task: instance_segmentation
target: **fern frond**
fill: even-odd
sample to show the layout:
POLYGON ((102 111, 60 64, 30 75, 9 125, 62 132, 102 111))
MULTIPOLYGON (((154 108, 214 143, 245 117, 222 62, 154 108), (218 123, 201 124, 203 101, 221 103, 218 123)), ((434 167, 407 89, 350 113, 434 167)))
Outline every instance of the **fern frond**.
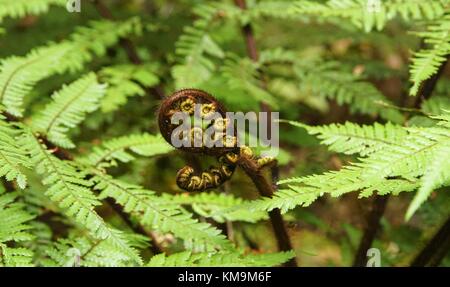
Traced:
MULTIPOLYGON (((60 239, 47 248, 46 248, 45 252, 48 257, 43 261, 43 265, 47 267, 56 267, 60 266, 69 267, 116 267, 133 266, 133 263, 127 254, 111 245, 111 241, 94 239, 87 236, 83 236, 73 235, 66 239, 60 239)), ((133 243, 134 239, 130 236, 126 235, 128 241, 133 248, 138 248, 139 246, 133 243)))
POLYGON ((144 96, 145 92, 144 88, 149 88, 159 83, 159 79, 155 73, 155 66, 150 64, 145 64, 141 65, 120 65, 103 68, 100 72, 99 75, 100 80, 108 84, 108 88, 105 96, 101 102, 101 110, 104 112, 111 112, 117 110, 120 106, 124 105, 129 97, 138 96, 144 96))
POLYGON ((364 157, 382 149, 396 146, 401 148, 400 143, 403 141, 407 134, 406 130, 400 126, 394 125, 390 123, 383 125, 376 123, 373 125, 360 125, 348 122, 344 124, 333 124, 326 126, 309 126, 298 122, 290 121, 286 121, 291 125, 307 129, 309 134, 317 136, 321 141, 321 143, 328 146, 331 151, 347 154, 358 154, 364 157))
POLYGON ((31 240, 33 237, 29 232, 30 227, 29 222, 31 220, 35 217, 24 210, 24 204, 16 202, 18 195, 16 192, 2 194, 0 191, 0 266, 7 266, 11 267, 16 266, 32 266, 32 259, 33 253, 32 251, 22 247, 11 247, 7 244, 14 242, 17 243, 31 240))
POLYGON ((244 254, 236 252, 230 253, 223 252, 213 253, 192 253, 188 251, 178 253, 168 256, 164 254, 160 254, 153 256, 147 266, 150 267, 175 267, 179 266, 188 267, 200 267, 204 266, 213 267, 265 267, 278 266, 296 256, 294 252, 284 252, 269 254, 244 254))
POLYGON ((140 264, 142 261, 137 251, 129 245, 125 235, 120 231, 108 226, 100 215, 94 210, 96 206, 102 205, 101 203, 91 190, 92 182, 85 179, 86 174, 77 170, 76 166, 68 162, 60 160, 51 154, 39 140, 28 130, 21 141, 29 153, 38 173, 44 176, 43 184, 49 186, 45 194, 52 200, 71 218, 91 232, 96 239, 102 240, 106 240, 120 252, 126 254, 130 259, 140 264))
POLYGON ((73 72, 80 71, 86 63, 92 60, 94 56, 103 56, 106 52, 107 48, 118 42, 120 38, 132 33, 139 33, 141 30, 140 21, 136 18, 121 22, 103 21, 91 22, 91 26, 87 27, 78 28, 76 33, 72 34, 69 39, 58 44, 51 44, 35 49, 27 55, 23 57, 11 57, 3 60, 0 65, 0 104, 3 104, 8 112, 16 116, 22 116, 23 108, 23 100, 28 93, 32 90, 36 83, 53 75, 64 73, 68 71, 73 72))
POLYGON ((17 142, 17 138, 20 134, 20 132, 9 124, 5 122, 3 116, 0 115, 0 177, 5 177, 9 181, 15 180, 20 188, 25 188, 26 184, 26 177, 23 172, 23 168, 28 168, 32 166, 27 156, 26 152, 17 142))
POLYGON ((220 194, 214 193, 202 193, 194 195, 186 194, 181 194, 173 196, 166 194, 162 197, 168 202, 175 205, 188 205, 192 207, 193 211, 201 216, 211 218, 217 222, 234 221, 241 221, 254 223, 267 217, 267 213, 263 212, 255 212, 243 209, 233 211, 233 208, 245 204, 245 200, 234 196, 221 193, 220 194))
POLYGON ((6 0, 0 0, 0 24, 4 18, 9 17, 17 18, 21 18, 27 15, 36 15, 46 13, 51 5, 60 6, 66 6, 67 2, 66 0, 18 0, 14 1, 6 0))
POLYGON ((173 150, 173 147, 168 144, 162 137, 161 135, 152 135, 144 133, 115 138, 104 142, 101 147, 95 147, 92 153, 88 154, 84 159, 91 165, 97 167, 107 167, 115 164, 115 160, 126 163, 134 159, 134 156, 127 150, 129 150, 139 155, 148 157, 160 154, 164 154, 173 150))
POLYGON ((98 83, 95 73, 90 73, 70 85, 63 87, 60 91, 56 92, 52 95, 52 102, 45 107, 34 120, 33 125, 36 130, 43 133, 50 141, 59 146, 66 148, 71 148, 75 147, 72 141, 68 138, 67 133, 69 129, 75 127, 84 120, 86 114, 94 111, 98 108, 100 99, 104 96, 106 86, 98 83))
POLYGON ((418 191, 410 205, 406 213, 406 220, 409 220, 415 212, 428 198, 432 191, 440 187, 450 185, 450 141, 448 144, 436 149, 433 156, 432 156, 430 165, 426 168, 424 173, 421 179, 421 185, 418 191))
MULTIPOLYGON (((298 206, 305 206, 310 204, 320 196, 327 193, 333 196, 338 196, 350 192, 360 192, 361 197, 370 195, 376 192, 381 195, 391 193, 395 194, 406 191, 422 190, 415 203, 420 203, 432 189, 448 184, 448 163, 450 159, 450 155, 447 151, 450 145, 450 132, 447 117, 442 115, 441 127, 419 128, 403 128, 406 135, 400 135, 402 139, 395 145, 391 144, 385 145, 380 149, 375 150, 373 145, 364 146, 357 144, 358 153, 364 153, 366 157, 360 158, 360 162, 347 166, 336 172, 329 172, 319 175, 299 177, 280 181, 279 184, 288 184, 288 188, 279 190, 273 198, 259 200, 241 207, 255 210, 271 210, 278 207, 284 212, 298 206), (438 153, 441 158, 437 160, 438 153)), ((338 150, 345 150, 345 147, 339 147, 338 150)))
POLYGON ((402 122, 403 117, 399 111, 392 109, 388 109, 375 103, 380 102, 390 103, 380 91, 371 84, 347 71, 343 70, 337 62, 330 62, 318 63, 315 61, 309 61, 295 66, 295 70, 299 79, 301 80, 300 87, 303 92, 336 100, 339 105, 345 104, 349 105, 351 112, 356 113, 368 114, 373 116, 378 115, 387 120, 397 123, 402 122))
POLYGON ((325 3, 319 3, 315 1, 305 0, 295 1, 295 5, 290 11, 291 14, 312 15, 324 19, 335 17, 347 19, 353 24, 359 28, 363 29, 368 32, 374 29, 380 30, 385 26, 387 22, 397 17, 401 17, 404 21, 421 20, 428 20, 437 18, 443 14, 446 6, 449 2, 446 0, 398 0, 378 1, 356 0, 330 0, 325 3))
POLYGON ((410 95, 417 96, 422 96, 418 94, 422 82, 437 73, 440 67, 447 59, 450 52, 450 14, 446 14, 428 26, 427 31, 415 33, 420 37, 424 39, 425 44, 430 45, 430 48, 423 49, 415 53, 414 53, 410 67, 410 80, 413 84, 410 90, 410 95))
POLYGON ((22 109, 23 100, 27 94, 31 91, 36 83, 48 77, 61 68, 58 65, 60 59, 69 52, 71 46, 65 45, 57 45, 46 47, 36 49, 24 57, 13 57, 3 60, 0 65, 0 104, 3 104, 7 112, 16 116, 22 116, 23 108, 22 109))
POLYGON ((230 54, 225 61, 221 69, 223 77, 226 79, 228 86, 232 89, 240 90, 252 97, 257 101, 265 102, 275 108, 279 106, 275 98, 269 93, 259 86, 260 76, 258 71, 259 65, 248 58, 239 58, 238 56, 230 54))
POLYGON ((230 249, 232 246, 230 241, 216 229, 207 223, 202 223, 193 218, 191 214, 156 196, 152 191, 146 190, 139 186, 127 183, 113 178, 97 170, 91 170, 94 175, 93 181, 96 183, 95 188, 101 192, 100 198, 111 197, 119 204, 124 207, 125 212, 129 213, 136 214, 138 219, 144 226, 148 226, 164 233, 170 232, 175 236, 184 240, 186 248, 198 250, 214 250, 215 248, 230 249))

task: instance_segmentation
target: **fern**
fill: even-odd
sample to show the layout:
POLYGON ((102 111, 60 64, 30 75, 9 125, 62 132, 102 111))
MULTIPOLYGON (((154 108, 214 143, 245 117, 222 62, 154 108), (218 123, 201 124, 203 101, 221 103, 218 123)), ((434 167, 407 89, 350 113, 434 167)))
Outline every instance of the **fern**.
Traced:
MULTIPOLYGON (((350 143, 350 153, 357 152, 367 157, 360 158, 360 162, 347 166, 336 172, 329 172, 324 174, 300 177, 280 181, 279 184, 288 184, 289 188, 278 191, 272 199, 264 199, 248 204, 244 204, 242 208, 249 208, 253 210, 271 210, 275 208, 279 208, 286 211, 297 206, 307 206, 326 193, 337 196, 350 192, 359 191, 361 196, 369 196, 375 191, 382 195, 390 193, 397 194, 404 191, 412 191, 419 188, 420 192, 407 215, 408 220, 413 212, 431 190, 448 184, 447 162, 449 161, 448 154, 444 154, 450 144, 450 137, 448 121, 441 121, 441 127, 419 128, 403 128, 405 135, 400 133, 401 140, 396 144, 385 144, 382 149, 374 149, 372 140, 383 141, 399 137, 396 135, 392 136, 392 124, 377 128, 379 132, 375 135, 371 133, 361 139, 359 133, 355 133, 355 127, 352 123, 340 127, 340 133, 345 133, 344 142, 350 143), (436 161, 435 154, 443 157, 442 161, 436 161), (433 177, 431 177, 432 172, 437 172, 433 177)), ((330 144, 339 152, 349 152, 339 137, 335 139, 332 135, 325 143, 330 144)), ((336 131, 335 126, 316 129, 311 127, 312 132, 331 130, 336 131)), ((358 128, 360 133, 365 128, 358 128)))
POLYGON ((18 243, 32 240, 33 236, 29 232, 30 227, 29 222, 35 217, 25 211, 25 206, 17 201, 18 194, 16 192, 4 193, 0 191, 0 266, 7 266, 11 267, 18 266, 32 266, 33 251, 19 246, 11 247, 11 242, 18 243))
POLYGON ((263 212, 254 212, 241 209, 234 211, 229 211, 245 203, 245 201, 231 195, 211 193, 203 193, 196 195, 182 194, 173 196, 165 195, 162 197, 172 204, 177 205, 190 205, 194 211, 201 216, 211 218, 218 222, 233 221, 256 222, 267 217, 267 214, 263 212))
POLYGON ((221 17, 216 17, 219 12, 223 12, 222 9, 229 11, 229 6, 217 4, 219 5, 202 5, 198 6, 195 12, 200 18, 192 26, 184 28, 184 33, 181 35, 176 43, 176 54, 180 59, 179 64, 174 66, 171 71, 176 83, 176 88, 194 87, 210 78, 215 67, 212 58, 224 59, 225 54, 215 41, 211 37, 208 32, 211 24, 221 17))
POLYGON ((153 257, 147 265, 149 267, 175 267, 179 266, 188 267, 200 267, 204 266, 213 267, 267 267, 280 265, 296 255, 292 252, 284 252, 269 254, 248 254, 244 256, 240 253, 235 252, 231 253, 224 252, 214 253, 201 253, 181 252, 168 256, 161 254, 153 257))
POLYGON ((155 73, 155 65, 146 64, 141 66, 131 65, 119 65, 105 68, 100 71, 99 76, 100 80, 108 84, 107 92, 101 103, 101 110, 104 112, 110 112, 118 109, 118 108, 126 103, 128 98, 134 96, 144 96, 145 92, 144 88, 148 88, 158 84, 159 80, 155 73))
POLYGON ((151 227, 161 232, 171 232, 177 237, 184 239, 186 248, 200 250, 211 250, 218 248, 231 249, 231 244, 219 231, 208 224, 199 222, 191 217, 192 215, 167 201, 158 197, 151 191, 146 190, 139 186, 127 183, 113 178, 96 170, 90 171, 95 175, 93 180, 96 184, 95 189, 101 191, 101 198, 111 197, 118 203, 124 207, 125 212, 132 213, 140 216, 138 218, 143 225, 151 227))
POLYGON ((90 27, 79 28, 69 39, 58 44, 52 44, 38 48, 23 57, 12 57, 2 60, 0 67, 0 104, 3 104, 8 112, 16 116, 22 116, 23 109, 22 107, 24 98, 38 82, 51 76, 57 74, 61 74, 69 71, 73 72, 81 70, 86 63, 92 60, 93 56, 101 56, 105 54, 108 47, 113 45, 119 41, 120 37, 133 33, 139 33, 141 30, 140 23, 136 18, 132 18, 127 21, 116 23, 109 21, 102 21, 92 22, 90 27))
POLYGON ((2 8, 0 11, 0 24, 4 18, 8 16, 16 18, 20 18, 30 14, 36 14, 34 15, 46 13, 51 5, 63 6, 65 7, 68 1, 62 0, 19 0, 17 1, 1 0, 0 5, 2 8))
POLYGON ((445 11, 445 7, 449 2, 446 0, 403 0, 373 1, 361 0, 330 0, 325 3, 319 3, 312 1, 303 0, 295 2, 295 6, 290 11, 291 14, 312 15, 325 19, 335 17, 346 19, 359 28, 363 29, 368 32, 375 28, 380 31, 386 25, 387 21, 399 16, 405 20, 415 20, 434 19, 442 15, 445 11))
POLYGON ((372 115, 379 115, 383 118, 396 123, 402 122, 403 116, 397 110, 387 109, 376 103, 381 102, 390 103, 381 92, 376 89, 373 85, 350 73, 343 70, 339 67, 339 63, 335 62, 316 63, 314 60, 295 67, 297 75, 301 80, 301 84, 300 88, 306 93, 323 97, 331 98, 336 100, 338 104, 349 104, 351 112, 355 112, 372 115))
POLYGON ((389 123, 385 125, 377 123, 371 126, 367 125, 361 126, 348 122, 344 124, 333 124, 326 126, 313 127, 298 122, 288 121, 291 125, 303 128, 305 128, 310 134, 315 135, 320 139, 322 144, 327 145, 331 151, 347 154, 358 154, 364 157, 383 149, 395 147, 401 148, 401 143, 407 135, 407 131, 403 128, 389 123))
POLYGON ((447 14, 437 20, 428 26, 427 31, 417 33, 418 36, 423 38, 425 43, 426 44, 430 45, 430 48, 421 50, 415 53, 412 59, 412 63, 410 67, 410 80, 413 84, 410 90, 410 95, 416 96, 423 81, 436 74, 442 64, 446 61, 448 56, 450 53, 450 14, 447 14))
POLYGON ((60 160, 52 155, 33 135, 30 131, 26 131, 21 141, 29 153, 33 162, 36 166, 37 172, 44 176, 43 183, 49 187, 46 192, 46 195, 56 202, 60 208, 64 209, 66 214, 91 232, 92 236, 99 240, 107 240, 117 251, 126 254, 132 260, 141 264, 141 259, 135 249, 130 246, 124 233, 107 225, 93 208, 102 204, 91 191, 92 182, 84 179, 86 174, 78 171, 76 167, 67 162, 60 160))
MULTIPOLYGON (((112 245, 110 241, 93 239, 87 236, 79 236, 73 235, 66 239, 60 239, 45 250, 47 257, 43 261, 43 265, 47 267, 56 267, 60 266, 69 267, 105 267, 128 266, 133 266, 133 262, 129 260, 129 256, 121 250, 119 250, 112 245)), ((127 235, 127 239, 132 247, 137 248, 141 247, 142 237, 137 240, 136 236, 127 235)))
POLYGON ((173 149, 160 135, 156 136, 145 133, 143 134, 138 134, 116 138, 104 142, 101 147, 94 148, 93 152, 89 154, 85 157, 84 161, 93 166, 98 167, 107 167, 115 164, 115 160, 126 163, 134 159, 133 155, 127 151, 129 150, 141 156, 150 156, 167 153, 173 149))
POLYGON ((32 166, 28 158, 26 153, 21 146, 17 144, 17 136, 19 136, 19 131, 10 124, 6 123, 4 118, 1 114, 0 117, 0 177, 5 177, 9 181, 15 180, 20 188, 25 188, 26 184, 26 177, 23 172, 23 168, 28 168, 32 166))
POLYGON ((47 136, 49 140, 59 146, 66 148, 71 148, 75 147, 72 141, 68 138, 66 134, 70 128, 76 127, 84 118, 86 113, 94 112, 99 107, 99 100, 105 95, 105 86, 98 83, 95 74, 91 73, 71 84, 67 86, 63 87, 61 91, 55 93, 52 97, 53 101, 44 108, 36 118, 34 124, 35 129, 47 136))

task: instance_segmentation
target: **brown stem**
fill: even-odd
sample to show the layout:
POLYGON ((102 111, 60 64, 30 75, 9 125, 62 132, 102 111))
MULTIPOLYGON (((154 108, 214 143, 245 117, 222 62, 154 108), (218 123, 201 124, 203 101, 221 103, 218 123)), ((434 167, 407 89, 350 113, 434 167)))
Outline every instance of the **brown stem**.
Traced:
MULTIPOLYGON (((244 169, 254 183, 261 195, 267 197, 271 197, 277 188, 276 182, 278 181, 279 169, 276 163, 271 169, 273 184, 270 184, 257 168, 244 169)), ((281 214, 280 209, 274 209, 269 212, 269 217, 273 227, 277 241, 279 249, 283 251, 293 250, 292 245, 281 214)), ((242 33, 245 39, 248 56, 255 62, 257 62, 259 58, 257 47, 253 32, 252 26, 248 24, 242 27, 242 33)), ((234 2, 239 8, 243 10, 247 9, 246 2, 245 0, 235 0, 234 2)), ((261 101, 261 109, 269 114, 270 116, 271 112, 270 106, 261 101)), ((294 267, 298 266, 295 257, 285 264, 285 266, 294 267)), ((269 127, 268 136, 271 137, 270 127, 272 118, 268 117, 267 122, 267 127, 269 127)), ((260 82, 265 89, 266 86, 264 81, 260 82)))
POLYGON ((380 220, 385 210, 388 200, 389 196, 383 196, 377 195, 374 200, 372 205, 372 209, 368 216, 366 225, 363 236, 361 240, 354 259, 353 266, 356 267, 362 267, 366 265, 367 254, 367 250, 371 247, 373 242, 380 227, 380 220))
POLYGON ((415 258, 410 265, 414 267, 434 266, 438 266, 444 257, 448 254, 450 247, 450 218, 449 216, 445 222, 432 238, 415 258))
MULTIPOLYGON (((255 161, 249 158, 243 156, 240 160, 240 166, 251 179, 259 192, 261 196, 268 197, 272 197, 274 192, 274 187, 270 184, 257 165, 255 161)), ((293 250, 291 242, 284 222, 281 213, 279 209, 274 209, 269 212, 269 216, 274 232, 277 242, 279 250, 284 251, 288 251, 293 250)), ((284 264, 287 267, 296 267, 297 265, 296 258, 294 258, 284 264)))
MULTIPOLYGON (((379 222, 384 212, 387 202, 388 196, 377 196, 373 203, 371 212, 368 217, 366 228, 359 246, 355 256, 353 266, 364 266, 366 261, 366 254, 367 250, 371 247, 376 234, 380 226, 379 222)), ((438 72, 423 83, 420 89, 414 105, 416 109, 420 108, 424 100, 429 99, 432 95, 436 87, 438 81, 444 72, 447 64, 450 58, 447 55, 447 60, 440 66, 438 72)))

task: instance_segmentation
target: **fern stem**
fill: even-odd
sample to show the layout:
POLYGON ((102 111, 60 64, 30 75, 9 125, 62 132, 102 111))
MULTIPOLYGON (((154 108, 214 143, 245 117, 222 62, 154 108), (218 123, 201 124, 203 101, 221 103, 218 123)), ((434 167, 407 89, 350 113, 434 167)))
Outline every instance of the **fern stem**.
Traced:
POLYGON ((374 200, 372 205, 372 209, 369 214, 367 220, 366 227, 355 256, 353 264, 354 267, 361 267, 365 266, 367 257, 367 251, 372 245, 380 226, 380 220, 384 212, 388 202, 389 196, 385 196, 377 195, 374 200))
POLYGON ((448 217, 444 224, 440 228, 432 238, 428 242, 421 251, 414 259, 411 264, 411 266, 415 267, 434 266, 438 266, 444 257, 448 254, 450 247, 450 217, 448 217))
MULTIPOLYGON (((267 181, 266 177, 262 173, 255 162, 249 158, 243 157, 241 160, 240 166, 251 179, 262 197, 272 197, 274 190, 274 186, 267 181)), ((269 216, 274 232, 277 242, 279 250, 284 251, 288 251, 293 250, 292 244, 289 237, 286 227, 279 209, 274 209, 269 212, 269 216)), ((284 264, 287 267, 296 267, 297 263, 295 258, 293 258, 284 264)))
MULTIPOLYGON (((283 218, 279 209, 274 209, 268 213, 277 241, 279 250, 284 251, 293 250, 292 246, 283 218)), ((248 170, 244 169, 254 183, 261 195, 267 197, 271 197, 277 188, 276 184, 279 172, 278 166, 276 163, 271 169, 272 179, 274 183, 273 185, 270 184, 258 169, 250 169, 248 170)), ((258 52, 251 24, 250 23, 242 26, 242 33, 244 36, 248 55, 252 61, 257 62, 259 58, 258 52)), ((270 123, 271 121, 271 111, 270 106, 263 102, 260 102, 261 109, 268 114, 267 123, 268 121, 267 127, 269 127, 268 136, 271 137, 270 123)), ((236 6, 243 10, 247 9, 246 0, 234 0, 236 6)), ((296 267, 297 263, 296 258, 293 258, 284 264, 289 267, 296 267)), ((266 83, 261 80, 261 85, 266 89, 266 83)))

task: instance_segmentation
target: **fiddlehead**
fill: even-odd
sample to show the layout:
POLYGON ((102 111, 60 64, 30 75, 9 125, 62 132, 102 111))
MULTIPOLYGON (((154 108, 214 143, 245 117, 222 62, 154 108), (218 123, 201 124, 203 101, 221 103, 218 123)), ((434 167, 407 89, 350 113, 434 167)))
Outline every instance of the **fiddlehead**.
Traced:
POLYGON ((206 92, 194 89, 179 90, 163 101, 158 112, 158 122, 162 136, 173 146, 185 152, 209 155, 218 158, 219 167, 211 167, 205 171, 196 171, 192 166, 186 166, 178 171, 176 181, 179 188, 189 191, 202 191, 207 189, 216 188, 232 177, 237 165, 245 164, 251 161, 256 167, 261 168, 273 162, 274 158, 256 158, 250 148, 246 146, 240 147, 233 124, 226 116, 226 111, 223 105, 206 92))

